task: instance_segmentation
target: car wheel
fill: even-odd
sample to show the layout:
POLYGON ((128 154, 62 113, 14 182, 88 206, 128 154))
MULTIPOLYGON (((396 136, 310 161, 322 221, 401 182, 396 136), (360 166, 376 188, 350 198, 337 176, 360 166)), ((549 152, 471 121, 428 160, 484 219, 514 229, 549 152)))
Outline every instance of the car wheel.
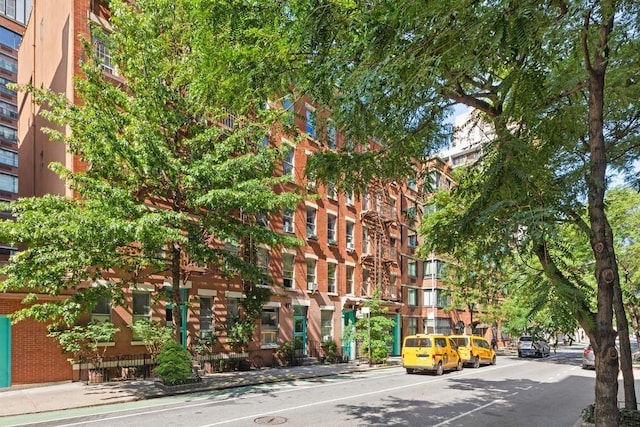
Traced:
POLYGON ((410 368, 406 368, 407 375, 408 374, 412 374, 416 371, 414 369, 410 368))
POLYGON ((520 358, 524 357, 523 356, 521 352, 518 352, 518 357, 520 358))
POLYGON ((441 361, 440 363, 438 363, 435 373, 435 374, 439 376, 443 374, 444 371, 443 368, 441 361))
POLYGON ((463 370, 464 365, 462 360, 460 359, 459 358, 458 364, 456 368, 457 371, 459 371, 463 370))
POLYGON ((587 365, 583 363, 582 365, 582 369, 586 370, 587 368, 588 370, 588 366, 587 365))
POLYGON ((476 356, 473 360, 473 368, 476 369, 480 367, 480 361, 479 356, 476 356))

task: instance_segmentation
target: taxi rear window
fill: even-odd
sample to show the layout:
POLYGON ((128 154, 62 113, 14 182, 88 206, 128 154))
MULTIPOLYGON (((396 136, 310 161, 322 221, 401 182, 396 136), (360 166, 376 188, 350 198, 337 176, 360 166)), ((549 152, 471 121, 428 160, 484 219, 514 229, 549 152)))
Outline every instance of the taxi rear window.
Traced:
POLYGON ((469 344, 469 339, 464 337, 456 337, 450 339, 455 342, 458 346, 468 346, 469 344))
POLYGON ((419 347, 430 347, 431 345, 430 338, 406 338, 405 341, 404 346, 408 348, 419 347))

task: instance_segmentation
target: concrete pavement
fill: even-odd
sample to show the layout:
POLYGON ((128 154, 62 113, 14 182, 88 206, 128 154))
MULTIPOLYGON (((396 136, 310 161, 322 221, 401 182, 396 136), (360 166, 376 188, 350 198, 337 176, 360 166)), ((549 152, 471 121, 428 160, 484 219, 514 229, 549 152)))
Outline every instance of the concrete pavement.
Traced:
POLYGON ((390 358, 386 365, 370 365, 352 362, 332 365, 316 365, 289 367, 266 368, 242 372, 243 371, 209 374, 205 375, 202 382, 173 388, 168 388, 153 380, 130 380, 97 384, 87 384, 83 382, 70 382, 33 386, 18 386, 0 390, 0 417, 109 404, 133 401, 191 392, 223 389, 260 384, 292 381, 301 379, 337 375, 373 369, 380 369, 400 365, 400 358, 390 358))

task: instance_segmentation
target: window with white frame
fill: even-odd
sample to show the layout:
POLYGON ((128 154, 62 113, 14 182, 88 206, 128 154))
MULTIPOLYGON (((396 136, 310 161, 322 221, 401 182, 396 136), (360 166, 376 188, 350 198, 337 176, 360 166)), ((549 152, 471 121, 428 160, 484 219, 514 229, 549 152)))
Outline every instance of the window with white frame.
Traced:
POLYGON ((331 183, 327 183, 326 190, 327 197, 332 200, 336 200, 338 195, 338 193, 336 189, 335 184, 331 183))
POLYGON ((213 318, 213 297, 209 297, 201 296, 199 299, 199 317, 200 337, 207 339, 211 338, 213 334, 213 324, 214 326, 213 318))
POLYGON ((285 144, 284 148, 283 167, 283 176, 290 175, 293 181, 294 175, 294 156, 295 150, 292 146, 285 144))
POLYGON ((294 124, 294 116, 295 118, 294 105, 293 100, 291 96, 285 96, 282 100, 282 107, 284 111, 285 109, 286 115, 284 122, 286 125, 291 126, 294 124))
POLYGON ((415 248, 418 246, 418 242, 417 235, 415 232, 410 232, 407 237, 407 243, 409 248, 415 248))
POLYGON ((282 253, 283 273, 282 271, 283 279, 283 287, 287 289, 292 289, 294 286, 294 263, 295 255, 287 253, 282 253))
POLYGON ((110 48, 107 41, 93 35, 92 39, 96 58, 101 68, 106 72, 113 75, 117 75, 117 73, 115 65, 112 61, 111 53, 110 52, 110 48))
POLYGON ((316 135, 315 118, 316 113, 314 109, 311 107, 307 105, 306 112, 305 111, 306 119, 306 129, 305 127, 306 132, 310 138, 315 139, 316 139, 316 135))
POLYGON ((431 289, 424 289, 423 292, 423 306, 426 307, 431 307, 435 306, 435 291, 434 289, 433 293, 431 289))
POLYGON ((290 209, 285 209, 283 212, 283 232, 290 233, 294 233, 294 211, 290 209))
POLYGON ((353 249, 354 247, 354 229, 355 225, 354 223, 350 221, 346 221, 346 237, 347 249, 353 249))
POLYGON ((355 268, 352 266, 347 265, 346 268, 346 294, 353 294, 354 292, 354 276, 355 268))
POLYGON ((266 307, 262 309, 260 332, 260 344, 262 348, 269 347, 269 348, 278 346, 278 341, 279 309, 275 307, 266 307))
POLYGON ((331 293, 337 293, 337 264, 333 263, 329 262, 331 263, 327 263, 327 274, 328 292, 331 293))
POLYGON ((368 227, 364 226, 362 228, 362 248, 363 254, 369 254, 369 231, 368 227))
MULTIPOLYGON (((145 321, 149 322, 151 319, 150 302, 151 304, 150 292, 138 291, 134 291, 132 295, 133 313, 132 320, 134 324, 139 321, 145 321)), ((137 337, 134 333, 133 338, 134 341, 140 341, 142 337, 138 336, 137 337)))
POLYGON ((323 342, 332 341, 334 333, 333 330, 333 310, 327 310, 321 309, 321 334, 323 342))
POLYGON ((346 192, 345 193, 345 203, 349 206, 353 206, 354 202, 354 196, 353 192, 349 191, 348 191, 346 192))
POLYGON ((313 239, 317 239, 316 228, 316 213, 317 213, 315 208, 307 205, 306 210, 306 234, 307 238, 313 239))
POLYGON ((91 322, 111 322, 112 320, 111 299, 108 297, 101 297, 97 302, 93 309, 91 313, 91 322))
POLYGON ((368 210, 369 208, 370 200, 368 192, 366 190, 362 193, 361 197, 362 205, 362 210, 368 210))
POLYGON ((407 304, 410 306, 417 306, 417 299, 418 293, 417 289, 413 288, 408 288, 407 293, 407 304))
POLYGON ((336 227, 337 221, 337 216, 333 214, 328 214, 327 219, 327 235, 328 243, 331 244, 335 244, 337 241, 336 237, 337 233, 336 227))
POLYGON ((409 277, 413 277, 413 278, 417 277, 417 261, 410 258, 407 262, 407 273, 409 277))
POLYGON ((317 287, 316 272, 316 264, 317 264, 316 260, 311 258, 306 258, 306 270, 307 290, 318 290, 312 288, 317 287))
POLYGON ((335 126, 333 122, 329 122, 327 126, 327 132, 326 136, 327 144, 328 148, 332 149, 336 149, 337 145, 337 134, 335 126))

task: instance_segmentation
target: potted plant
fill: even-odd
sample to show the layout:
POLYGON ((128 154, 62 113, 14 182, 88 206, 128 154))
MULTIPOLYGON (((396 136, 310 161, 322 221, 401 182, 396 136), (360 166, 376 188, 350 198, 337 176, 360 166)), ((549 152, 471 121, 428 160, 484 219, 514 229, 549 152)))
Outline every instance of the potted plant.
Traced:
POLYGON ((77 325, 69 329, 49 332, 49 336, 57 339, 64 351, 73 354, 73 358, 69 359, 70 363, 75 364, 85 359, 90 362, 89 375, 88 383, 93 383, 102 382, 104 379, 104 373, 101 366, 107 349, 106 343, 112 341, 119 329, 114 326, 112 322, 102 322, 92 321, 85 326, 77 325))

